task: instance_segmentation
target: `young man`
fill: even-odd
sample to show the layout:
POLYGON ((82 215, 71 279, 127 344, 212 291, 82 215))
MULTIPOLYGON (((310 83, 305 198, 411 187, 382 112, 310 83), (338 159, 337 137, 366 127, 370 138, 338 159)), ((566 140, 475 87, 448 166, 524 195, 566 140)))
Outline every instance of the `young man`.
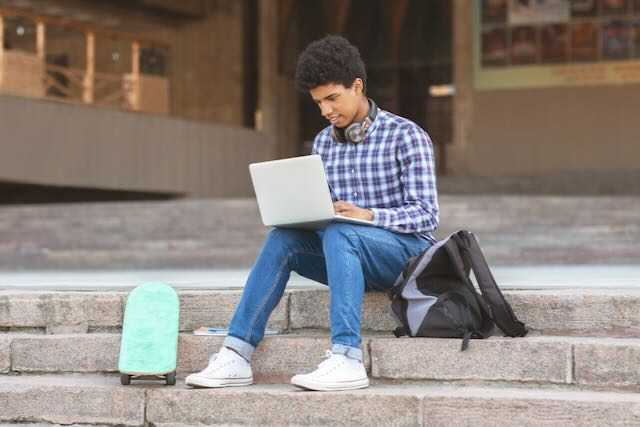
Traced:
POLYGON ((255 349, 263 337, 268 317, 282 297, 291 271, 329 286, 332 349, 326 353, 327 358, 311 373, 293 376, 291 383, 300 388, 312 390, 342 390, 368 387, 369 382, 362 360, 360 322, 362 301, 365 290, 384 291, 390 289, 409 258, 419 254, 435 242, 431 235, 438 225, 438 208, 432 144, 427 134, 415 123, 378 108, 366 95, 366 71, 358 50, 345 39, 337 36, 328 36, 308 46, 299 56, 296 73, 296 88, 308 92, 330 124, 315 137, 313 153, 320 155, 334 196, 335 212, 341 215, 373 221, 374 226, 335 223, 316 231, 275 229, 270 232, 250 274, 221 350, 211 357, 208 368, 186 377, 186 384, 197 387, 216 387, 250 385, 253 380, 250 362, 255 349))

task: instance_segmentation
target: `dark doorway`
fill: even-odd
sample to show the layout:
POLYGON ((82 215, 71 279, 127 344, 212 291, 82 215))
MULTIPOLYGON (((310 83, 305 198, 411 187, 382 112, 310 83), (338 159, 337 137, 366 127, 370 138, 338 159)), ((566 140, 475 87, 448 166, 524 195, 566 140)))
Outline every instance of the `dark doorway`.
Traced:
MULTIPOLYGON (((286 58, 281 68, 282 73, 293 75, 296 56, 285 52, 294 49, 297 53, 310 42, 330 33, 343 35, 358 47, 367 66, 368 80, 368 94, 382 108, 410 119, 425 129, 430 135, 436 147, 439 173, 444 173, 443 145, 451 143, 452 125, 451 96, 430 95, 430 87, 452 84, 452 2, 448 0, 405 0, 401 1, 378 0, 297 1, 291 12, 297 27, 297 44, 290 39, 283 54, 286 58)), ((318 131, 328 125, 319 114, 317 107, 306 94, 299 94, 300 122, 300 154, 307 154, 318 131)))
POLYGON ((40 204, 63 203, 92 202, 121 201, 160 200, 166 200, 184 197, 184 194, 143 192, 76 187, 44 185, 6 181, 0 181, 0 205, 23 204, 40 204))

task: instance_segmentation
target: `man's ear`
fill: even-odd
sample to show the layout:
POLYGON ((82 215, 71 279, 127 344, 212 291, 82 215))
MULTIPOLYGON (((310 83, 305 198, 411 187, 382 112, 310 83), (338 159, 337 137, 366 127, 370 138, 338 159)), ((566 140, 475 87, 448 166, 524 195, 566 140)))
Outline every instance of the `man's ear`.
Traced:
POLYGON ((364 84, 361 78, 356 78, 357 79, 354 80, 353 87, 357 94, 362 93, 364 86, 364 84))

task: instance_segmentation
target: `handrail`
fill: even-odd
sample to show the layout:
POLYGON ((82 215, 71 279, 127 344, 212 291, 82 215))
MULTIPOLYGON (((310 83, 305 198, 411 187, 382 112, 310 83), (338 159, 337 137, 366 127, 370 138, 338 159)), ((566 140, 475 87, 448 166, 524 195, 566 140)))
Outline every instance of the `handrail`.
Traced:
MULTIPOLYGON (((163 46, 167 45, 150 39, 121 32, 98 29, 91 26, 73 23, 56 18, 40 16, 24 11, 0 7, 0 29, 5 16, 22 16, 35 21, 37 30, 35 59, 37 59, 40 76, 32 74, 30 88, 8 89, 15 91, 21 91, 26 94, 39 93, 43 90, 43 97, 65 98, 70 101, 99 105, 109 105, 137 111, 150 110, 168 113, 168 98, 162 99, 158 103, 153 94, 154 90, 145 89, 143 87, 155 87, 159 83, 146 79, 140 69, 140 42, 149 41, 153 44, 163 46), (84 33, 86 40, 86 64, 84 70, 46 63, 46 28, 47 24, 76 28, 84 33), (106 34, 123 39, 129 39, 131 44, 131 68, 129 72, 115 73, 95 72, 95 34, 106 34), (143 89, 148 95, 141 99, 143 89), (143 104, 148 99, 152 99, 151 103, 143 104)), ((6 77, 2 57, 10 57, 9 52, 5 52, 0 43, 0 77, 6 77)), ((0 79, 0 89, 4 85, 0 79)))
POLYGON ((53 71, 58 71, 63 73, 74 74, 79 75, 80 77, 84 76, 85 70, 81 69, 55 65, 47 63, 48 64, 45 64, 46 69, 53 71))
POLYGON ((4 7, 0 7, 0 15, 17 16, 29 19, 35 22, 41 22, 57 26, 74 29, 83 32, 92 32, 98 35, 109 37, 113 37, 128 40, 134 42, 140 42, 149 43, 170 50, 170 45, 166 42, 129 32, 118 31, 107 29, 49 16, 40 15, 18 9, 4 7))
POLYGON ((122 76, 128 73, 117 74, 113 73, 95 72, 94 77, 96 80, 101 79, 99 80, 112 81, 118 81, 122 80, 122 76))

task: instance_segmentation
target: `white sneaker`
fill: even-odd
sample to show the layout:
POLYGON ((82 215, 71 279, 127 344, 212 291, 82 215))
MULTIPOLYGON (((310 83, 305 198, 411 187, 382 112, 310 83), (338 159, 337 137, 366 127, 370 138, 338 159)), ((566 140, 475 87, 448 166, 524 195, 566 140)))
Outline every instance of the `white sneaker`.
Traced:
POLYGON ((291 380, 291 384, 302 389, 321 391, 333 391, 359 389, 369 387, 369 382, 365 368, 363 363, 355 359, 349 358, 341 354, 334 354, 330 351, 326 351, 326 356, 328 359, 319 364, 316 370, 308 374, 303 374, 295 375, 291 380))
POLYGON ((253 377, 250 364, 242 357, 230 349, 223 347, 217 354, 213 354, 210 359, 207 368, 200 372, 192 374, 186 377, 185 384, 194 387, 208 387, 212 388, 232 386, 244 386, 253 384, 253 377))

